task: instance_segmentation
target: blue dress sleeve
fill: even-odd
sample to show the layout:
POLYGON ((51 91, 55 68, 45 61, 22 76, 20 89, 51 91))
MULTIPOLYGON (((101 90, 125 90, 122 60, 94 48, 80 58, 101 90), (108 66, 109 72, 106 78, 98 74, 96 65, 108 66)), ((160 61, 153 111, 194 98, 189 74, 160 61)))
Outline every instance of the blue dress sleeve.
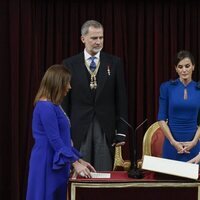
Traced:
POLYGON ((79 159, 80 157, 79 158, 78 154, 74 154, 74 153, 73 149, 69 149, 65 147, 63 148, 61 148, 60 151, 55 152, 55 154, 53 160, 53 165, 52 169, 59 169, 65 166, 67 162, 68 163, 70 162, 72 163, 79 159))
POLYGON ((164 82, 166 83, 162 83, 160 87, 159 105, 159 110, 157 118, 158 121, 163 120, 167 120, 168 118, 168 86, 169 88, 168 82, 164 82))
POLYGON ((80 155, 77 150, 76 150, 71 146, 71 142, 67 143, 69 144, 68 146, 66 145, 61 137, 59 128, 58 123, 58 119, 54 106, 50 104, 43 104, 42 110, 40 112, 41 121, 43 125, 46 135, 50 144, 54 150, 55 152, 53 159, 53 164, 52 168, 55 169, 59 169, 65 166, 67 162, 68 163, 72 163, 79 159, 80 157, 80 155))
POLYGON ((75 155, 80 158, 82 158, 82 155, 76 148, 72 147, 72 150, 75 155))

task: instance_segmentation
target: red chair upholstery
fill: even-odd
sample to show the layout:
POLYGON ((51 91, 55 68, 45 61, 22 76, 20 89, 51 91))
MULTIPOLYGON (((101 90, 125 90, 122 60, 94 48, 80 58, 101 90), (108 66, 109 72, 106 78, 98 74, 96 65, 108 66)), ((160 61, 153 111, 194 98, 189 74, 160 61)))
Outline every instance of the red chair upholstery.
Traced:
POLYGON ((151 155, 154 156, 158 157, 162 157, 162 148, 164 140, 164 134, 161 128, 159 127, 154 133, 151 140, 151 155))

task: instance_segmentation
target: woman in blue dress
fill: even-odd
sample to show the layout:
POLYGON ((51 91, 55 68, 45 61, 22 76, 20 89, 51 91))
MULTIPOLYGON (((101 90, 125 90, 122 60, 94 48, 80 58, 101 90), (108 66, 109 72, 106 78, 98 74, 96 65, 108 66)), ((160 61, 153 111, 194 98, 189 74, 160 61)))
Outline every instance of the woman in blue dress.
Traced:
POLYGON ((200 135, 200 129, 197 124, 198 114, 200 111, 200 83, 192 80, 192 74, 195 68, 194 58, 190 52, 185 51, 178 52, 175 64, 175 69, 178 75, 178 79, 172 81, 168 81, 161 84, 160 89, 159 105, 158 120, 159 124, 165 135, 165 139, 163 147, 163 158, 171 159, 181 161, 188 161, 194 157, 199 153, 200 149, 200 145, 199 141, 200 135))
POLYGON ((26 200, 66 200, 67 196, 67 185, 70 173, 71 163, 74 168, 75 172, 80 175, 87 178, 91 177, 90 171, 95 172, 95 169, 87 162, 81 159, 79 153, 72 145, 70 133, 70 122, 67 116, 62 109, 60 105, 63 99, 67 94, 68 90, 71 89, 70 82, 71 77, 70 72, 68 69, 61 65, 52 65, 46 72, 42 80, 34 102, 35 107, 33 112, 32 127, 32 132, 35 143, 32 149, 29 166, 29 171, 27 193, 26 200))

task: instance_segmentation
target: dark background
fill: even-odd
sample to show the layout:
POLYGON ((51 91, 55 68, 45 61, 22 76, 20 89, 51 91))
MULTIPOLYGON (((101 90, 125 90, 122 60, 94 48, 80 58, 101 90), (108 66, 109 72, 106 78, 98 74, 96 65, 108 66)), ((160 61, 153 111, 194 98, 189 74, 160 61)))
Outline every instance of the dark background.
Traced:
MULTIPOLYGON (((198 81, 200 73, 199 67, 200 59, 200 3, 191 0, 169 1, 134 1, 130 3, 120 0, 83 1, 69 0, 1 0, 0 5, 0 88, 1 96, 0 123, 0 199, 22 200, 25 196, 27 182, 28 162, 33 141, 31 133, 31 124, 33 105, 33 100, 44 72, 51 64, 60 63, 65 58, 73 55, 83 50, 80 38, 80 30, 82 23, 89 19, 99 20, 104 26, 104 51, 120 56, 123 60, 125 65, 125 74, 129 103, 129 122, 135 129, 146 117, 149 121, 137 131, 138 145, 138 158, 141 158, 142 140, 145 131, 156 119, 158 108, 159 87, 162 82, 176 77, 173 64, 177 51, 184 49, 191 51, 196 59, 196 67, 193 79, 198 81)), ((125 156, 129 157, 132 147, 127 143, 125 156)))

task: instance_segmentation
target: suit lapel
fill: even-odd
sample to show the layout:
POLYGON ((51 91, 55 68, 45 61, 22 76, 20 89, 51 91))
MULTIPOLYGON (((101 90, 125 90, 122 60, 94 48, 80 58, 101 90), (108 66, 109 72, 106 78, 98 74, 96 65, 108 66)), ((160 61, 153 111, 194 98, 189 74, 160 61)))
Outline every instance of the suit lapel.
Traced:
POLYGON ((88 72, 86 68, 84 59, 84 55, 85 54, 81 53, 79 58, 77 60, 77 65, 76 63, 77 69, 78 70, 74 73, 78 76, 78 80, 82 81, 81 82, 81 85, 85 88, 83 88, 85 92, 90 94, 92 98, 92 96, 91 91, 88 78, 89 76, 88 77, 88 72))
POLYGON ((98 79, 97 77, 97 83, 98 85, 96 91, 96 95, 95 99, 96 101, 98 97, 104 87, 105 84, 108 77, 107 70, 108 65, 109 65, 108 61, 105 57, 104 55, 100 54, 100 65, 99 70, 97 75, 98 79))

